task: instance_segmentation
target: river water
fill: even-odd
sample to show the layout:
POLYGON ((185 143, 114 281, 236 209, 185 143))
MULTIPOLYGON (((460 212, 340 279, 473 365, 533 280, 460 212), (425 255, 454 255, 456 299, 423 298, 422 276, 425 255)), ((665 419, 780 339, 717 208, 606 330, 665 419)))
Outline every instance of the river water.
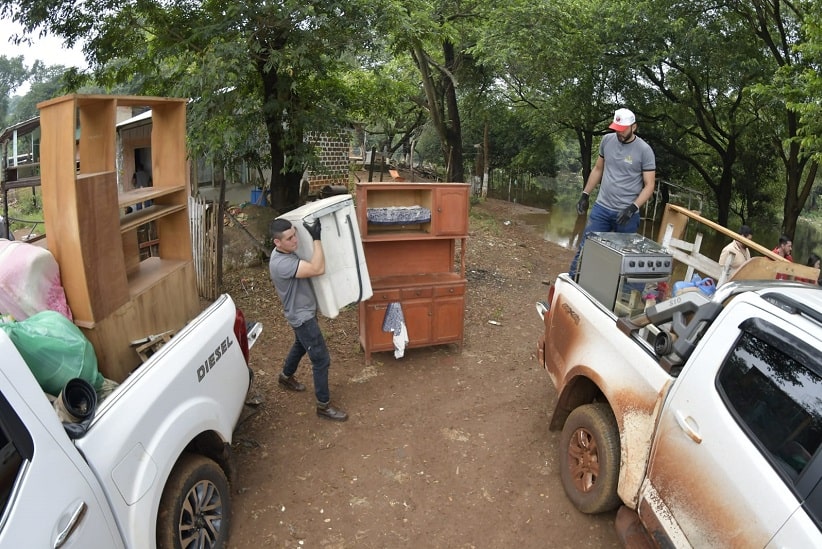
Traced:
MULTIPOLYGON (((542 229, 544 239, 568 248, 576 247, 582 227, 577 226, 578 218, 575 209, 575 200, 561 200, 543 213, 531 213, 521 216, 521 220, 530 225, 542 229)), ((822 234, 811 224, 800 218, 797 228, 796 239, 793 244, 793 256, 795 262, 804 264, 812 251, 822 256, 822 234)), ((730 240, 726 237, 706 228, 703 237, 701 253, 718 261, 721 250, 730 240)), ((755 241, 768 248, 774 248, 778 241, 780 230, 778 226, 763 228, 753 227, 755 241)), ((639 229, 643 235, 653 240, 658 240, 659 227, 661 219, 652 220, 643 209, 643 221, 639 229)), ((693 241, 692 235, 687 239, 693 241)), ((689 225, 696 225, 692 221, 689 225)))

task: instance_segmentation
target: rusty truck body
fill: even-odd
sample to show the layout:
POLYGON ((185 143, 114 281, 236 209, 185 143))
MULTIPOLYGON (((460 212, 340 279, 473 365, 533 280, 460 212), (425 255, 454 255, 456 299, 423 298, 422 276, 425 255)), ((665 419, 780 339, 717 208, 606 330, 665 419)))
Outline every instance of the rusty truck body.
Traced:
POLYGON ((596 513, 617 509, 616 527, 624 544, 630 547, 822 547, 822 327, 822 290, 795 282, 731 282, 718 289, 712 299, 693 292, 652 305, 639 316, 619 318, 564 273, 551 286, 548 301, 536 304, 545 328, 538 344, 538 358, 558 390, 549 428, 561 431, 559 454, 560 474, 567 495, 581 512, 596 513))

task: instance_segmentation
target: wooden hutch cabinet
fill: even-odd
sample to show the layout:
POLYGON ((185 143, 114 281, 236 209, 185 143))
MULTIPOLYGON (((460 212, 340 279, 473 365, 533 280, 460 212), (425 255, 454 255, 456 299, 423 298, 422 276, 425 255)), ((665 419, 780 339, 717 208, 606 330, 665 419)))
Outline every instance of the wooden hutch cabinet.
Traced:
POLYGON ((383 323, 390 303, 400 303, 409 339, 407 348, 452 343, 462 346, 463 338, 466 281, 465 276, 465 256, 468 231, 469 185, 460 183, 359 183, 356 192, 356 210, 373 293, 372 298, 359 304, 359 338, 368 364, 374 351, 394 351, 393 333, 383 331, 383 323), (459 241, 460 265, 455 265, 456 249, 459 241))
POLYGON ((75 322, 94 345, 101 374, 121 382, 141 361, 130 343, 146 336, 182 328, 200 309, 193 263, 187 203, 189 193, 185 135, 186 121, 186 100, 152 97, 92 95, 68 95, 40 103, 41 141, 41 183, 48 248, 59 264, 62 282, 75 322), (123 192, 118 188, 116 169, 116 128, 118 107, 147 107, 152 109, 151 166, 154 186, 123 192), (141 260, 137 234, 138 227, 150 222, 156 223, 159 241, 159 256, 141 260))

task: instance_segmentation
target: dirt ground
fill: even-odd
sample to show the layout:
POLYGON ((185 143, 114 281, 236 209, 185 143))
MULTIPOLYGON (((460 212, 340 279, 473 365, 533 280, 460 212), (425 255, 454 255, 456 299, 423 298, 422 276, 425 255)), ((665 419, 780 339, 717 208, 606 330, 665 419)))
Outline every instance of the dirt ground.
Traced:
POLYGON ((335 319, 320 319, 332 355, 330 384, 333 403, 349 412, 349 422, 334 423, 315 416, 310 366, 306 358, 296 376, 309 387, 305 393, 287 393, 275 381, 294 334, 283 318, 280 303, 268 281, 267 265, 227 273, 226 286, 247 317, 264 322, 264 333, 252 351, 251 366, 256 374, 252 394, 262 402, 238 425, 234 446, 239 475, 235 484, 230 549, 270 547, 371 548, 427 547, 460 548, 541 548, 620 547, 613 526, 614 514, 587 516, 576 511, 565 497, 558 475, 557 433, 548 431, 549 414, 556 395, 549 378, 536 361, 536 344, 541 326, 533 304, 548 294, 543 282, 566 270, 573 252, 543 239, 539 231, 521 220, 535 209, 490 199, 472 207, 467 255, 467 292, 462 352, 455 344, 407 350, 404 358, 395 359, 392 353, 375 353, 367 367, 358 342, 357 306, 348 307, 335 319))

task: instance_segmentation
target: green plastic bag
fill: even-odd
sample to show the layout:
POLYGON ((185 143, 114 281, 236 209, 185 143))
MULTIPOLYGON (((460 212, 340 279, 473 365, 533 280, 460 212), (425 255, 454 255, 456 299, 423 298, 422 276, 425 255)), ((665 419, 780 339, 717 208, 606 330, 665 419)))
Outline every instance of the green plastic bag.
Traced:
POLYGON ((81 378, 88 382, 98 391, 101 387, 105 378, 99 373, 95 352, 92 345, 77 326, 59 312, 47 310, 35 314, 24 320, 0 325, 0 329, 6 332, 29 367, 43 390, 52 395, 58 395, 67 382, 74 378, 81 378))

